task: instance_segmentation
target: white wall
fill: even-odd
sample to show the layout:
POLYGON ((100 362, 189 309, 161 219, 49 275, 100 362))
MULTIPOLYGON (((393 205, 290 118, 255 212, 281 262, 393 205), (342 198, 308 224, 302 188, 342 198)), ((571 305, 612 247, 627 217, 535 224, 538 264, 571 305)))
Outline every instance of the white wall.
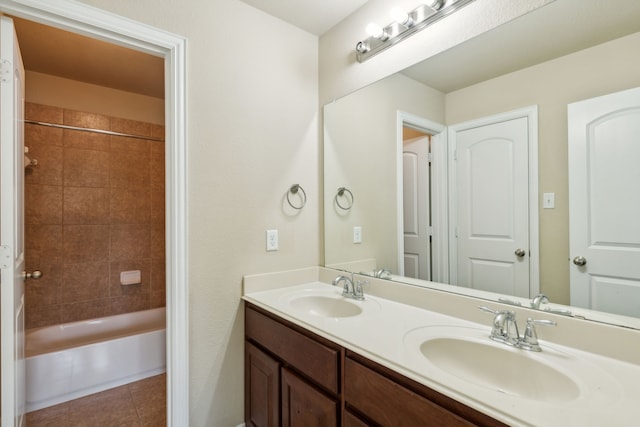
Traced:
POLYGON ((325 264, 330 265, 375 258, 377 268, 389 268, 395 273, 399 272, 397 264, 397 175, 397 110, 444 124, 445 114, 444 94, 400 74, 396 74, 325 106, 324 111, 325 130, 324 137, 325 197, 325 264), (346 186, 353 192, 355 200, 352 209, 347 212, 336 207, 334 201, 337 188, 346 186), (354 226, 361 226, 363 239, 361 244, 353 244, 352 231, 354 226))
POLYGON ((318 128, 318 38, 236 0, 137 0, 84 0, 82 2, 187 37, 188 196, 190 216, 189 255, 190 303, 190 427, 209 426, 234 426, 243 422, 243 323, 241 299, 242 275, 318 265, 319 257, 318 128), (308 196, 307 206, 299 212, 285 207, 284 195, 293 183, 301 184, 308 196), (265 229, 280 230, 280 251, 266 253, 265 248, 265 229))

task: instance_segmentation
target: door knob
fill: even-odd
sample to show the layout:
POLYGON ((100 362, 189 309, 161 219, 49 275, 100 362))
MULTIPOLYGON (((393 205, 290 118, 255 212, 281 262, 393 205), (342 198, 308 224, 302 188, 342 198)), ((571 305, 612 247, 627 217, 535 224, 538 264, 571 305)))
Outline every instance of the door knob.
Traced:
POLYGON ((526 254, 526 250, 521 248, 519 248, 515 250, 515 255, 518 257, 524 257, 526 254))
POLYGON ((577 256, 573 259, 573 263, 578 266, 582 266, 586 265, 587 261, 583 256, 577 256))
POLYGON ((41 278, 43 274, 42 273, 40 270, 35 270, 31 273, 23 272, 23 276, 25 280, 28 279, 30 279, 37 280, 41 278))

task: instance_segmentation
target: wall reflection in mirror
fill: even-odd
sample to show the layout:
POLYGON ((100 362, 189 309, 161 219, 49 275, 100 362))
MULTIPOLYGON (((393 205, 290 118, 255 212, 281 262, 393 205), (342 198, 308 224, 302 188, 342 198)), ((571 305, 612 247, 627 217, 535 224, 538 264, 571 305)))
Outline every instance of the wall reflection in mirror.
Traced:
POLYGON ((611 323, 640 328, 640 232, 636 220, 640 213, 640 173, 631 165, 640 155, 639 144, 625 148, 623 143, 637 139, 640 132, 640 92, 627 91, 640 86, 640 2, 617 1, 606 5, 594 0, 559 0, 443 53, 324 106, 325 265, 331 267, 508 302, 611 323), (349 187, 356 199, 349 211, 338 209, 333 201, 338 188, 349 187), (521 164, 510 163, 519 143, 521 137, 529 149, 521 164), (525 219, 525 241, 516 242, 517 209, 525 219), (488 243, 508 242, 509 262, 496 258, 498 249, 488 243), (596 112, 587 120, 581 109, 596 112), (620 92, 628 93, 623 101, 613 95, 620 92), (584 233, 581 243, 573 242, 584 233))

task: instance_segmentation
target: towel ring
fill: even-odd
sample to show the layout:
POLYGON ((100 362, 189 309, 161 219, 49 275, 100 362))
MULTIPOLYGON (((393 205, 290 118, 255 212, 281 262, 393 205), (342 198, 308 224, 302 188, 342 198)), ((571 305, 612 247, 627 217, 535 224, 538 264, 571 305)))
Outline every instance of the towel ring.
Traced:
POLYGON ((350 190, 345 187, 339 187, 336 195, 334 199, 338 207, 344 210, 350 210, 353 205, 354 201, 354 197, 353 194, 350 190), (344 206, 340 203, 339 198, 340 197, 344 197, 346 198, 348 202, 346 206, 344 206), (345 193, 348 193, 350 197, 346 197, 345 193))
POLYGON ((305 205, 307 200, 306 194, 303 188, 298 184, 295 184, 291 186, 289 190, 286 194, 286 198, 289 205, 293 208, 298 210, 302 209, 305 205), (290 199, 289 193, 290 194, 298 194, 299 189, 300 190, 302 194, 301 199, 301 204, 298 206, 294 205, 290 199))

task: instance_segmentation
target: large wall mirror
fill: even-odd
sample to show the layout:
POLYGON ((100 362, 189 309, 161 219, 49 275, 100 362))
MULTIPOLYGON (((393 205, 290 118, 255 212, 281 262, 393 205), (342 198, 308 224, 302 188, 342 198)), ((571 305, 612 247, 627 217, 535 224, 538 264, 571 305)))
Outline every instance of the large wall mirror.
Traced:
MULTIPOLYGON (((570 248, 569 105, 634 88, 640 87, 640 1, 558 0, 460 45, 326 105, 324 111, 325 266, 527 306, 540 292, 548 297, 540 307, 569 315, 640 328, 633 306, 640 307, 640 299, 618 311, 617 307, 593 309, 577 304, 571 282, 572 269, 582 273, 592 265, 582 266, 570 248), (470 210, 456 202, 461 186, 455 162, 459 153, 451 146, 462 147, 464 132, 491 123, 503 123, 521 117, 532 150, 526 164, 504 169, 526 170, 524 177, 529 192, 526 229, 532 241, 514 251, 516 264, 527 262, 527 289, 516 293, 487 287, 478 288, 456 273, 459 266, 459 211, 470 210), (412 245, 429 247, 422 255, 428 262, 416 262, 407 254, 412 245), (428 187, 428 204, 413 199, 421 191, 420 185, 428 187), (415 211, 428 221, 416 226, 415 211), (407 237, 407 231, 418 236, 413 240, 407 237), (423 236, 411 227, 427 231, 423 236)), ((512 188, 512 176, 496 166, 491 174, 470 179, 471 185, 479 188, 474 203, 487 206, 502 206, 496 187, 512 188)), ((640 175, 629 172, 630 181, 612 185, 626 188, 631 202, 625 202, 625 211, 639 209, 626 217, 640 216, 640 175)), ((640 253, 640 229, 625 231, 633 251, 640 253)), ((485 151, 486 165, 498 161, 501 151, 485 151)), ((497 227, 510 220, 489 215, 497 227)), ((623 287, 613 288, 613 292, 625 294, 623 287)), ((640 132, 640 128, 629 125, 630 132, 640 132)), ((486 277, 494 277, 495 271, 487 270, 486 277)), ((604 295, 606 286, 596 290, 604 295)))

